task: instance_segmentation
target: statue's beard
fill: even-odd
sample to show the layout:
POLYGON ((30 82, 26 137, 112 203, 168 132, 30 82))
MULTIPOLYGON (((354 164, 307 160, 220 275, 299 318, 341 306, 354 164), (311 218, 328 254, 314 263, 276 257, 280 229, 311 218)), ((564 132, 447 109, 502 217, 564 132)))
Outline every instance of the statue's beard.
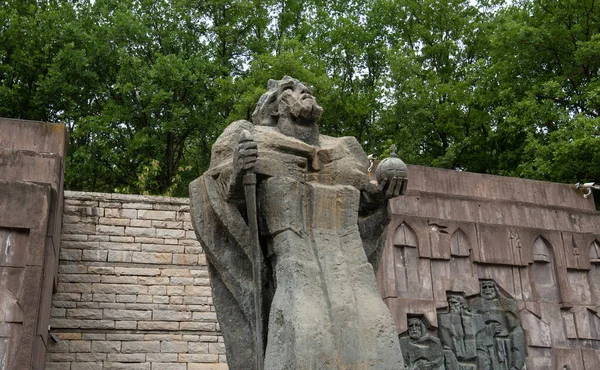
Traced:
POLYGON ((310 94, 301 94, 297 96, 293 94, 286 94, 284 93, 280 99, 279 110, 280 117, 289 116, 295 123, 306 126, 316 124, 317 120, 322 116, 323 109, 310 94))
POLYGON ((285 90, 280 97, 278 111, 279 116, 277 126, 282 134, 293 137, 311 145, 319 146, 319 132, 317 122, 323 112, 323 108, 318 104, 312 95, 308 94, 295 94, 289 90, 285 90))

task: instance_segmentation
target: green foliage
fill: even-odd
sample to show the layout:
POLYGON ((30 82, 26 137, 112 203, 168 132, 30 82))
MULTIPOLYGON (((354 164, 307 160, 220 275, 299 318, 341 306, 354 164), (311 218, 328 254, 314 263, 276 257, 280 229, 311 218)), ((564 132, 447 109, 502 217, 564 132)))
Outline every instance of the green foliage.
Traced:
POLYGON ((407 0, 323 1, 319 0, 209 1, 181 0, 47 0, 43 1, 3 0, 0 9, 0 116, 66 123, 70 133, 66 185, 67 189, 186 196, 188 183, 209 167, 211 145, 228 123, 236 119, 249 119, 268 79, 291 75, 309 84, 324 108, 320 131, 327 134, 356 136, 367 152, 382 156, 392 143, 398 144, 400 157, 408 163, 563 182, 600 181, 600 125, 598 119, 600 112, 600 12, 595 1, 524 0, 507 4, 500 0, 462 1, 407 0))

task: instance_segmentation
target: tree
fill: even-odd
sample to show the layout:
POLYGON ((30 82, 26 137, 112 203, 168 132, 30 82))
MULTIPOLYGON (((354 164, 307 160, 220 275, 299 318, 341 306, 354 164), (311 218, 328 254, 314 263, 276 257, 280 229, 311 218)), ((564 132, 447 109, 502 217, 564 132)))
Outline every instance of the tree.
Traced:
POLYGON ((142 0, 48 0, 42 1, 4 0, 0 13, 0 116, 66 123, 70 133, 66 187, 75 190, 187 195, 187 184, 209 166, 211 145, 228 123, 236 119, 250 119, 256 101, 265 90, 268 79, 292 75, 310 85, 325 111, 320 123, 322 133, 338 136, 349 135, 357 137, 367 152, 383 155, 392 143, 399 144, 399 155, 408 163, 565 182, 600 180, 598 131, 600 50, 599 17, 595 0, 523 0, 505 5, 504 0, 463 1, 405 0, 256 0, 252 1, 142 0))
POLYGON ((598 73, 600 65, 600 15, 594 0, 577 1, 541 1, 523 2, 503 10, 498 16, 498 30, 491 39, 492 70, 498 80, 496 89, 503 100, 494 106, 493 118, 508 136, 518 137, 519 146, 514 145, 505 162, 503 174, 569 183, 600 179, 600 168, 595 164, 600 157, 600 146, 598 112, 598 73))

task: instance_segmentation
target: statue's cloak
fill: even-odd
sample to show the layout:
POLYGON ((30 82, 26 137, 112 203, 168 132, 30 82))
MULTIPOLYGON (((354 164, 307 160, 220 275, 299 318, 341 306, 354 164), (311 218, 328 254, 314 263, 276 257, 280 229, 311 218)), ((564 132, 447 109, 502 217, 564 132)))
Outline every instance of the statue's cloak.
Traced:
POLYGON ((274 127, 256 126, 246 121, 238 121, 231 124, 213 145, 210 169, 190 185, 191 214, 197 236, 206 253, 217 317, 224 336, 229 367, 233 369, 255 369, 255 315, 251 252, 243 199, 228 198, 228 187, 232 172, 233 153, 242 130, 249 130, 257 143, 259 153, 255 169, 258 179, 258 210, 261 247, 265 257, 261 264, 264 274, 262 291, 265 350, 265 369, 401 369, 403 363, 396 331, 390 315, 378 293, 373 268, 383 245, 382 237, 387 221, 387 202, 373 198, 374 191, 366 172, 368 164, 365 154, 355 138, 336 138, 320 135, 318 148, 282 134, 274 127))

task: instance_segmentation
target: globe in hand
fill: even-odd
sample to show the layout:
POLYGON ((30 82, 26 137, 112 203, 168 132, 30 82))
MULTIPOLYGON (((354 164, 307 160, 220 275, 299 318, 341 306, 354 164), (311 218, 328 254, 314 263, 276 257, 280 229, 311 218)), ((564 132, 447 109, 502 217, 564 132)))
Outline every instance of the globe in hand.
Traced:
POLYGON ((398 158, 397 153, 396 154, 397 149, 395 145, 390 146, 391 152, 391 156, 381 161, 376 169, 375 175, 378 182, 380 183, 384 180, 389 180, 395 177, 407 179, 408 175, 408 170, 406 164, 402 160, 398 158))

